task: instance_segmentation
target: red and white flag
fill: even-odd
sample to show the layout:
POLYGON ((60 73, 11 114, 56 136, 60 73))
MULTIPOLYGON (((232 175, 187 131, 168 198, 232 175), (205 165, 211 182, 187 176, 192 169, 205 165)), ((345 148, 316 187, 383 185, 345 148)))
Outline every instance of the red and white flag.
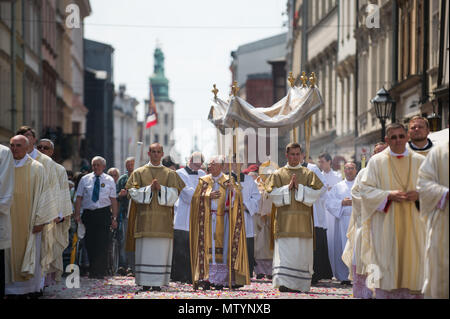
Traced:
POLYGON ((152 88, 150 84, 150 94, 149 109, 146 120, 146 127, 147 129, 157 124, 158 123, 157 118, 157 112, 152 88))

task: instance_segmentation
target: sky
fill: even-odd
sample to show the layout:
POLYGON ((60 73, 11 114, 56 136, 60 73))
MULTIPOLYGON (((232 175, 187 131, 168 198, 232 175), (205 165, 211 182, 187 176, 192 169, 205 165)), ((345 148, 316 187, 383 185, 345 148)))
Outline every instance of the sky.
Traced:
POLYGON ((127 94, 139 100, 138 119, 142 120, 144 116, 144 99, 148 98, 149 79, 153 73, 153 53, 157 45, 163 50, 165 57, 165 74, 169 81, 169 96, 175 104, 174 134, 176 151, 184 158, 188 156, 193 146, 194 136, 198 137, 197 146, 209 156, 214 154, 216 135, 213 125, 207 121, 213 85, 217 85, 219 97, 226 98, 230 92, 231 80, 231 73, 229 69, 231 62, 231 52, 241 45, 285 32, 287 28, 283 24, 287 21, 286 10, 286 0, 173 0, 169 1, 157 0, 90 0, 92 14, 84 20, 85 28, 85 38, 109 44, 114 47, 114 81, 116 90, 120 84, 126 84, 127 94))

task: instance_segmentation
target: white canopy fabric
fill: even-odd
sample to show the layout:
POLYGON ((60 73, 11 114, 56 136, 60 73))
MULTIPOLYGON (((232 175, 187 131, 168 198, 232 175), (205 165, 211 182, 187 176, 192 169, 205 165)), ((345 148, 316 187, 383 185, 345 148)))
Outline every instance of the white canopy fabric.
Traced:
POLYGON ((312 115, 319 110, 323 103, 320 91, 316 88, 290 87, 286 96, 271 107, 263 108, 256 108, 241 98, 232 96, 230 101, 226 102, 218 98, 214 99, 208 118, 223 135, 225 132, 225 128, 233 128, 233 122, 237 121, 240 128, 244 130, 247 128, 278 128, 278 135, 284 135, 294 128, 302 124, 312 115))

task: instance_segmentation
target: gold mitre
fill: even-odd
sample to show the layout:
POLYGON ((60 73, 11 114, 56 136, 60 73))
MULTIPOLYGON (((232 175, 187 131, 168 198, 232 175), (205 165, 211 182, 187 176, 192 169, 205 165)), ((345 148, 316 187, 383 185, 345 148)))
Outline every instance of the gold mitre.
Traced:
POLYGON ((259 168, 259 174, 262 175, 269 175, 276 171, 279 167, 276 163, 269 160, 261 164, 259 168))

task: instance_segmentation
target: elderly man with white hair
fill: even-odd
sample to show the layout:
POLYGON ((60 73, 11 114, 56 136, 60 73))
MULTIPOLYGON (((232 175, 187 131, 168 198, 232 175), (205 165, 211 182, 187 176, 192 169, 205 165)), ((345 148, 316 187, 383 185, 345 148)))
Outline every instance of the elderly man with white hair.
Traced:
POLYGON ((80 214, 80 209, 83 208, 83 212, 82 221, 86 228, 85 240, 90 264, 89 273, 89 278, 102 279, 107 273, 107 256, 109 231, 110 227, 117 228, 117 221, 118 209, 117 202, 116 185, 112 177, 104 173, 106 166, 106 160, 99 156, 92 158, 92 166, 93 172, 83 176, 79 183, 76 195, 75 210, 75 220, 79 223, 81 219, 80 214))

